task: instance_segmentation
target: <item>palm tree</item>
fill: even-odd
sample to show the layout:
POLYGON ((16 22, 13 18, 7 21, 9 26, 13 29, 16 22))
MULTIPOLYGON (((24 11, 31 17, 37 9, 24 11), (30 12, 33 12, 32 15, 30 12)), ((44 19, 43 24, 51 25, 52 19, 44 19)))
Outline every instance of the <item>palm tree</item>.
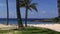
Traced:
POLYGON ((20 6, 19 1, 20 0, 16 0, 16 5, 17 13, 18 25, 18 29, 21 29, 19 30, 23 29, 23 26, 21 18, 20 9, 19 4, 20 6))
POLYGON ((27 27, 27 22, 28 10, 30 10, 35 9, 33 10, 37 11, 36 4, 37 3, 31 3, 32 0, 24 0, 24 2, 19 6, 21 7, 25 7, 26 8, 25 19, 25 27, 27 27))
POLYGON ((8 4, 8 0, 6 0, 7 10, 7 26, 9 22, 9 11, 8 4))
POLYGON ((27 22, 28 10, 29 8, 31 11, 31 8, 35 10, 36 11, 37 11, 36 4, 37 3, 32 3, 31 5, 29 0, 26 0, 26 12, 25 16, 26 22, 25 20, 25 25, 27 28, 27 22), (30 4, 30 5, 29 6, 29 4, 30 4))
POLYGON ((58 13, 59 23, 60 21, 60 0, 58 0, 58 13))

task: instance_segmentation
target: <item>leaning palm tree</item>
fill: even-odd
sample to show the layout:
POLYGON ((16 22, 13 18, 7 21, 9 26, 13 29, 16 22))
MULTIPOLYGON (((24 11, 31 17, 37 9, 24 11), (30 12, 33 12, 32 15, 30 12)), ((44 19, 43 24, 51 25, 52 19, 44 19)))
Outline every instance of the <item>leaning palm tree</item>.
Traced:
POLYGON ((21 18, 20 9, 19 4, 19 0, 16 0, 16 7, 17 13, 18 25, 18 29, 21 29, 19 30, 23 29, 23 26, 21 18))
POLYGON ((60 21, 60 0, 58 0, 58 13, 59 23, 60 21))
POLYGON ((24 0, 22 4, 21 3, 20 7, 25 7, 26 8, 25 19, 25 27, 27 27, 27 22, 28 10, 31 10, 31 12, 33 8, 36 12, 37 11, 36 4, 37 3, 31 3, 32 0, 24 0))
POLYGON ((8 4, 8 0, 6 0, 7 10, 7 26, 9 22, 9 11, 8 4))

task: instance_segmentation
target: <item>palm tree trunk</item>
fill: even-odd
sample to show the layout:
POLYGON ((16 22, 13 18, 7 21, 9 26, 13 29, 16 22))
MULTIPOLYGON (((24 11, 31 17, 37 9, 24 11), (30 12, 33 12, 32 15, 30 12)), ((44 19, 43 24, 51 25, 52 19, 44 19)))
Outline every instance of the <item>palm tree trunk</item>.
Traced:
POLYGON ((9 11, 8 4, 8 0, 6 0, 7 10, 7 26, 9 22, 9 11))
POLYGON ((26 9, 25 20, 25 27, 27 27, 27 23, 28 11, 28 0, 26 0, 26 9))
POLYGON ((58 0, 58 13, 59 23, 60 21, 60 0, 58 0))
POLYGON ((18 29, 21 29, 19 30, 23 29, 23 26, 21 18, 20 9, 19 4, 19 0, 16 0, 16 5, 17 13, 18 25, 18 29))
POLYGON ((26 8, 25 20, 25 27, 27 27, 27 22, 28 12, 28 8, 26 8))

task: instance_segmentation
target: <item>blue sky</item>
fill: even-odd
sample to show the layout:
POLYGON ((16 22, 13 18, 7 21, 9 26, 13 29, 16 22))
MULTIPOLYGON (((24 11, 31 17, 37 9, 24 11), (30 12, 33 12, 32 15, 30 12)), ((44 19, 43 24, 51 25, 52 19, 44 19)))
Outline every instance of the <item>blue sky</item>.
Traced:
MULTIPOLYGON (((32 0, 32 2, 37 3, 38 3, 36 6, 38 10, 38 12, 37 12, 33 10, 31 11, 33 12, 29 11, 28 14, 28 18, 54 18, 58 16, 57 1, 58 0, 32 0)), ((16 0, 9 0, 9 18, 16 18, 16 0)), ((7 17, 6 12, 7 12, 6 9, 6 0, 0 0, 0 18, 6 18, 7 17)), ((21 14, 22 18, 25 18, 25 8, 21 8, 21 14)))

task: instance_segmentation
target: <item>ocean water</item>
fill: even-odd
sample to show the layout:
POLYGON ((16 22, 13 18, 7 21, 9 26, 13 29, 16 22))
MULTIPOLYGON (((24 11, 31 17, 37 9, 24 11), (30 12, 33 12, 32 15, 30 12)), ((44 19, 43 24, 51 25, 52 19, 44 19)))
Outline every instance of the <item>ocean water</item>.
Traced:
MULTIPOLYGON (((49 24, 53 22, 35 22, 27 21, 27 24, 49 24)), ((17 25, 18 23, 17 19, 9 19, 9 24, 13 24, 17 25)), ((5 24, 7 23, 7 20, 5 19, 0 19, 0 23, 5 24)), ((23 24, 25 23, 25 20, 22 20, 23 24)))

